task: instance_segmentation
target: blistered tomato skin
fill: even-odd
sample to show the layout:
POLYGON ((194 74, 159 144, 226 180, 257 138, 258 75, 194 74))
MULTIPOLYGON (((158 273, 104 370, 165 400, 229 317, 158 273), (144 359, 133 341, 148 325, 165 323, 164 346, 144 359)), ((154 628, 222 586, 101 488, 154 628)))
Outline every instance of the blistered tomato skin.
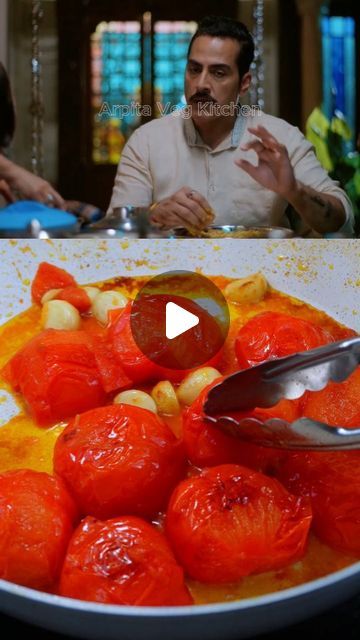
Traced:
POLYGON ((309 392, 303 397, 302 404, 302 412, 304 416, 335 426, 351 428, 360 427, 360 368, 357 368, 348 379, 340 383, 330 382, 323 390, 316 392, 309 392))
POLYGON ((102 522, 88 517, 81 524, 72 538, 64 564, 60 585, 60 594, 72 598, 111 604, 150 606, 176 606, 193 604, 192 599, 185 585, 183 569, 178 565, 164 536, 151 525, 137 517, 123 517, 102 522))
POLYGON ((293 496, 276 480, 236 465, 222 465, 203 471, 201 475, 185 480, 175 489, 169 503, 166 517, 165 530, 178 560, 191 578, 207 583, 223 583, 236 581, 247 575, 281 568, 301 558, 304 554, 312 516, 309 500, 293 496))
POLYGON ((27 470, 5 472, 0 477, 0 578, 29 587, 39 589, 48 589, 52 587, 59 576, 69 540, 78 516, 77 509, 62 480, 44 473, 27 470))
POLYGON ((46 262, 42 262, 39 266, 31 286, 31 290, 32 298, 36 303, 40 304, 43 295, 48 291, 52 289, 60 289, 71 286, 72 287, 77 287, 76 282, 73 276, 66 271, 56 266, 46 262))
POLYGON ((261 363, 270 359, 280 358, 295 353, 315 348, 328 343, 333 340, 329 333, 320 327, 303 319, 276 312, 264 312, 254 317, 243 326, 238 333, 235 343, 235 349, 239 366, 244 369, 261 363))
POLYGON ((66 301, 74 306, 80 313, 84 313, 88 312, 91 307, 91 301, 88 295, 85 290, 80 287, 76 286, 67 286, 60 292, 56 295, 56 299, 66 301))
POLYGON ((140 350, 137 346, 133 337, 130 324, 131 306, 130 302, 122 311, 117 310, 109 313, 110 323, 108 334, 108 341, 115 361, 119 362, 125 372, 133 382, 140 382, 151 379, 156 378, 156 365, 147 358, 140 350))
MULTIPOLYGON (((167 379, 175 382, 179 382, 193 369, 174 369, 159 365, 147 358, 137 345, 134 339, 131 326, 131 321, 132 303, 130 302, 122 311, 117 310, 109 312, 110 323, 108 334, 108 340, 109 346, 112 352, 114 361, 120 364, 124 371, 134 383, 140 383, 146 381, 157 381, 167 379)), ((203 365, 216 367, 221 357, 221 349, 217 354, 203 365)), ((143 329, 151 332, 151 322, 147 318, 148 326, 143 329)))
POLYGON ((102 379, 93 351, 93 344, 91 339, 84 331, 67 331, 48 329, 32 338, 10 361, 3 370, 4 377, 12 385, 14 389, 22 393, 31 414, 39 425, 50 425, 68 418, 92 408, 105 404, 107 397, 103 387, 102 379))
MULTIPOLYGON (((278 459, 284 454, 279 450, 262 447, 237 439, 206 422, 204 415, 204 403, 209 390, 220 380, 218 380, 208 386, 198 397, 192 405, 183 411, 183 438, 187 456, 193 465, 200 467, 204 467, 232 463, 247 466, 258 471, 266 472, 276 467, 278 459)), ((267 409, 257 409, 251 412, 252 416, 264 421, 272 417, 277 417, 292 421, 299 417, 297 402, 283 400, 274 407, 267 409)), ((232 413, 234 417, 240 419, 246 414, 232 413)))
POLYGON ((78 416, 70 422, 57 441, 54 453, 54 467, 57 473, 65 479, 77 501, 82 513, 100 518, 109 518, 121 515, 139 515, 149 519, 166 506, 169 495, 184 473, 186 463, 182 442, 177 439, 166 424, 152 412, 138 407, 121 404, 96 409, 78 416))
POLYGON ((314 516, 313 523, 314 530, 321 540, 336 549, 360 557, 360 450, 344 452, 315 452, 289 453, 287 460, 281 467, 277 474, 281 482, 293 493, 297 495, 310 497, 314 516))

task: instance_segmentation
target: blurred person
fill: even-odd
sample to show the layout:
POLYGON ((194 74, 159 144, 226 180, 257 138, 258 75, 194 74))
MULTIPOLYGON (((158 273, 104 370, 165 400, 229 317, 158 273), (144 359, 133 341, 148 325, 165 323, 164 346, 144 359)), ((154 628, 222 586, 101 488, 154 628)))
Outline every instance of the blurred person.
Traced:
POLYGON ((231 18, 210 16, 202 20, 190 43, 185 76, 185 94, 187 107, 143 125, 134 132, 124 148, 118 168, 108 214, 116 207, 126 204, 151 208, 151 220, 164 228, 187 225, 200 229, 210 224, 209 212, 215 212, 215 224, 236 224, 250 226, 290 226, 286 211, 290 204, 297 220, 297 234, 305 236, 317 236, 335 232, 345 235, 352 235, 353 217, 351 202, 343 190, 332 180, 318 162, 311 145, 299 130, 282 119, 265 114, 256 107, 242 106, 239 100, 248 92, 251 82, 250 66, 254 57, 254 41, 245 25, 231 18))
POLYGON ((63 199, 57 191, 52 187, 50 183, 28 171, 5 157, 4 151, 9 145, 14 135, 16 122, 15 111, 9 79, 5 69, 0 61, 0 191, 7 202, 15 202, 17 192, 25 199, 38 201, 49 206, 64 208, 65 204, 63 199))
POLYGON ((75 200, 64 200, 49 182, 37 176, 6 158, 3 152, 9 145, 15 132, 16 120, 14 104, 9 79, 4 67, 0 62, 0 193, 8 204, 15 203, 18 195, 30 201, 36 201, 52 208, 63 209, 75 215, 84 224, 96 221, 105 215, 97 206, 75 200))

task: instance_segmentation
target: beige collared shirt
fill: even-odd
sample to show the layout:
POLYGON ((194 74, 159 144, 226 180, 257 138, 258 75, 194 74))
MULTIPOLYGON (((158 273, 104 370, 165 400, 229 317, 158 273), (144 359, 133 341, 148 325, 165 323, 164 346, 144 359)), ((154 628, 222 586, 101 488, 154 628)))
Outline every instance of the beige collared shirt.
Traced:
MULTIPOLYGON (((351 203, 344 191, 328 175, 318 162, 311 145, 304 137, 300 130, 281 119, 260 112, 247 116, 240 114, 237 119, 233 131, 214 149, 209 148, 201 139, 185 109, 152 121, 142 126, 134 132, 124 148, 118 168, 108 213, 118 206, 129 205, 145 207, 171 196, 184 186, 199 191, 209 202, 216 215, 215 224, 237 224, 249 226, 267 225, 276 226, 290 226, 285 213, 288 203, 277 194, 264 188, 234 163, 234 159, 243 158, 257 164, 257 157, 254 151, 243 151, 239 147, 254 138, 247 129, 261 124, 281 143, 287 147, 296 178, 304 184, 320 192, 330 194, 338 198, 345 208, 347 219, 341 230, 345 235, 352 235, 353 214, 351 203)), ((302 223, 300 235, 311 235, 311 229, 302 223)))

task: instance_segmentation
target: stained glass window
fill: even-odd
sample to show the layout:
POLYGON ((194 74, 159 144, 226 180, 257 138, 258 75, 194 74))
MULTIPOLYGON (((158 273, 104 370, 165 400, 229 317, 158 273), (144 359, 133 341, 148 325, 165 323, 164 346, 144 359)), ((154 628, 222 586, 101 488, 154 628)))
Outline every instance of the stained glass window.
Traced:
POLYGON ((91 37, 91 56, 93 131, 93 162, 97 164, 117 164, 119 160, 123 146, 133 131, 140 123, 140 117, 134 105, 141 103, 141 22, 129 21, 127 22, 103 22, 98 25, 96 31, 91 37))
POLYGON ((191 39, 197 27, 197 23, 192 21, 157 21, 154 25, 154 78, 155 104, 157 107, 157 115, 163 115, 170 112, 175 107, 181 107, 185 105, 184 88, 184 76, 188 47, 191 39))
MULTIPOLYGON (((355 21, 353 17, 327 16, 322 16, 321 20, 323 61, 323 92, 324 110, 328 118, 332 117, 336 109, 343 113, 355 137, 355 115, 356 99, 355 95, 356 89, 355 84, 356 72, 355 49, 355 21)), ((354 139, 349 145, 353 146, 354 139)))
POLYGON ((142 123, 142 117, 158 117, 184 105, 184 75, 188 46, 197 26, 194 21, 158 21, 153 24, 151 13, 147 11, 143 16, 143 23, 135 21, 121 22, 101 22, 91 37, 91 81, 93 138, 92 159, 95 164, 118 164, 124 144, 136 127, 142 123), (153 101, 153 105, 142 105, 142 99, 153 101))

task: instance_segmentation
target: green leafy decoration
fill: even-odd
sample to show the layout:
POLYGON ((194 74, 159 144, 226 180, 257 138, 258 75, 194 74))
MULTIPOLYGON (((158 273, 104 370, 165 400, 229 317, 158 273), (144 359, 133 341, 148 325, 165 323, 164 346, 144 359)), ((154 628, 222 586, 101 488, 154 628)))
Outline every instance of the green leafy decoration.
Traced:
POLYGON ((320 163, 333 179, 338 181, 349 197, 353 205, 355 220, 355 234, 360 235, 360 154, 355 151, 347 154, 346 149, 347 144, 352 138, 352 132, 343 114, 337 110, 330 122, 321 109, 317 107, 313 110, 308 119, 306 125, 306 137, 313 145, 318 159, 320 163))

